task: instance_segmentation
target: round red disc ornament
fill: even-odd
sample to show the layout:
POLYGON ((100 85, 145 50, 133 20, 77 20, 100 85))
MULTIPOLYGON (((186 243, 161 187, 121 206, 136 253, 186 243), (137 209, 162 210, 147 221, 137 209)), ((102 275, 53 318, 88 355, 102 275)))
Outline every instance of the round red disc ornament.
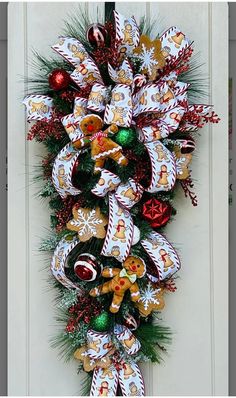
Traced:
POLYGON ((169 221, 172 212, 172 208, 168 202, 161 201, 154 198, 149 199, 151 200, 146 201, 143 205, 142 213, 144 218, 148 221, 151 227, 156 228, 163 226, 169 221))

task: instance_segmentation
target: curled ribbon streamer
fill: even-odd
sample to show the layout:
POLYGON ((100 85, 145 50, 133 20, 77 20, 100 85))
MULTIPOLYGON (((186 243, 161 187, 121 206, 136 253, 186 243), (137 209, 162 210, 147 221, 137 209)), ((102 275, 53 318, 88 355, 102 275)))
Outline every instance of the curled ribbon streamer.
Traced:
POLYGON ((79 87, 85 87, 92 84, 96 82, 103 83, 101 75, 96 65, 93 60, 89 55, 80 41, 74 38, 68 37, 60 37, 58 43, 52 46, 52 49, 56 51, 73 65, 75 69, 71 75, 71 77, 79 87))
POLYGON ((112 94, 110 104, 106 105, 104 117, 104 121, 106 124, 110 124, 114 123, 119 126, 123 126, 128 127, 131 125, 133 112, 131 94, 131 89, 128 85, 124 84, 117 84, 112 91, 112 94))
POLYGON ((153 193, 161 191, 168 191, 172 189, 175 183, 176 179, 176 168, 174 156, 172 154, 159 140, 153 142, 145 143, 145 147, 147 148, 150 158, 152 166, 152 176, 150 186, 145 191, 153 193))
POLYGON ((129 254, 132 242, 133 232, 134 227, 132 218, 129 212, 122 207, 117 200, 113 194, 109 193, 109 218, 108 227, 103 247, 101 253, 102 255, 115 257, 117 260, 121 262, 125 260, 129 254))
POLYGON ((26 107, 27 119, 28 121, 33 120, 50 120, 52 116, 53 104, 53 99, 47 96, 41 95, 28 95, 24 98, 23 103, 26 107))
POLYGON ((67 240, 66 238, 62 238, 60 242, 58 244, 54 252, 51 263, 51 271, 54 277, 64 286, 68 289, 76 289, 78 293, 78 294, 83 295, 84 291, 71 281, 65 274, 65 272, 66 262, 69 255, 75 247, 79 244, 79 240, 75 237, 71 240, 67 240))
POLYGON ((124 17, 123 15, 116 11, 114 11, 115 24, 116 28, 116 38, 118 42, 120 42, 119 50, 122 55, 125 56, 133 52, 134 48, 138 46, 139 42, 139 30, 138 26, 134 17, 128 18, 124 17))
POLYGON ((156 267, 158 273, 158 277, 154 276, 150 274, 147 274, 149 278, 152 282, 157 282, 164 279, 168 278, 180 269, 181 265, 180 260, 176 252, 172 246, 165 237, 158 233, 153 231, 147 238, 141 241, 142 245, 152 260, 156 267))
POLYGON ((69 195, 73 195, 73 196, 77 195, 81 193, 81 191, 73 186, 72 181, 72 174, 74 166, 78 157, 81 152, 74 149, 71 143, 69 143, 60 151, 56 158, 54 162, 52 174, 52 180, 55 188, 61 197, 65 198, 69 195))
POLYGON ((114 333, 116 337, 124 347, 124 348, 128 354, 132 355, 138 352, 141 347, 141 345, 137 338, 136 338, 128 328, 122 325, 117 324, 114 328, 114 333))
POLYGON ((87 345, 79 349, 75 353, 75 358, 82 360, 85 368, 87 369, 94 370, 91 388, 90 392, 90 396, 102 396, 106 395, 115 397, 117 389, 119 383, 124 397, 132 395, 144 396, 144 385, 142 376, 138 365, 131 359, 127 362, 115 359, 115 353, 116 349, 112 341, 112 335, 119 341, 129 355, 132 355, 139 351, 141 346, 138 340, 127 327, 120 325, 115 325, 113 332, 107 333, 96 332, 93 330, 89 330, 87 336, 87 345))
POLYGON ((88 102, 88 106, 87 104, 88 109, 98 112, 100 112, 104 111, 109 89, 102 84, 98 83, 95 83, 92 87, 91 91, 89 95, 88 102))
POLYGON ((183 51, 188 48, 191 44, 190 40, 181 32, 181 30, 174 26, 165 31, 164 33, 160 38, 162 46, 162 52, 164 56, 167 59, 171 59, 173 63, 173 61, 178 59, 179 58, 183 55, 183 51))

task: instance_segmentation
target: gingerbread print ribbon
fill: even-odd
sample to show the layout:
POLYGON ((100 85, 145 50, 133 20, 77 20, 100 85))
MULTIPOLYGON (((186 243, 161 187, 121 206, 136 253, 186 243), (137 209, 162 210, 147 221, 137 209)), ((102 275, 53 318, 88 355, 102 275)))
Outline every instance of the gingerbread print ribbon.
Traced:
POLYGON ((119 384, 122 391, 123 396, 128 396, 133 395, 144 396, 144 385, 142 375, 138 365, 132 360, 132 356, 140 350, 141 346, 138 340, 126 326, 116 324, 112 332, 101 333, 90 329, 87 334, 87 341, 86 345, 76 350, 74 354, 75 358, 83 362, 84 369, 87 371, 94 371, 90 393, 90 396, 115 396, 119 384), (114 339, 123 346, 125 350, 130 357, 128 361, 120 359, 118 352, 114 344, 114 339))

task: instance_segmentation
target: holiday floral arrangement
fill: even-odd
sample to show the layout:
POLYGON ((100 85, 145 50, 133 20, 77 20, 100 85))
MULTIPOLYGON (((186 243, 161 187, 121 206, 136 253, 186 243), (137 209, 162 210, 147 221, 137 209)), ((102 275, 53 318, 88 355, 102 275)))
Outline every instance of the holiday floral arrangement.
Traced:
POLYGON ((148 361, 159 362, 171 337, 170 329, 161 324, 160 313, 165 304, 165 293, 176 291, 175 276, 180 267, 180 261, 176 251, 163 234, 164 228, 176 213, 173 204, 175 191, 180 186, 196 207, 197 201, 189 168, 195 146, 195 132, 207 122, 217 123, 219 119, 210 106, 195 103, 193 99, 201 90, 201 84, 193 83, 191 58, 193 51, 192 43, 178 27, 172 27, 157 37, 151 35, 151 28, 143 19, 138 27, 134 17, 126 17, 114 10, 114 16, 103 24, 90 23, 84 15, 67 24, 66 32, 52 48, 60 56, 48 60, 36 53, 39 69, 35 78, 28 82, 34 86, 34 94, 28 94, 24 100, 29 121, 35 121, 30 127, 28 137, 44 144, 48 152, 43 158, 39 174, 44 184, 39 196, 48 199, 51 215, 52 234, 43 240, 41 250, 52 251, 51 270, 57 295, 58 319, 64 326, 54 342, 67 359, 76 358, 80 370, 87 372, 85 387, 89 385, 90 396, 145 396, 144 383, 138 363, 148 361))

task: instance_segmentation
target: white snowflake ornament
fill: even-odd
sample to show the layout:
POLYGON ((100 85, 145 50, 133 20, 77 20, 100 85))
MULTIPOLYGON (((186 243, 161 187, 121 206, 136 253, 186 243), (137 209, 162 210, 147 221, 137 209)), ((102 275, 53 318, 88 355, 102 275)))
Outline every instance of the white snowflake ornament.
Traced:
POLYGON ((106 236, 106 231, 104 227, 106 226, 108 222, 107 218, 101 213, 99 208, 94 209, 84 208, 77 208, 77 206, 74 206, 72 212, 74 218, 67 223, 67 227, 69 230, 76 231, 80 240, 80 241, 84 242, 88 240, 93 237, 100 238, 98 239, 102 239, 106 236))
POLYGON ((148 75, 149 80, 155 80, 157 74, 157 70, 163 68, 165 64, 165 59, 162 53, 161 48, 161 42, 158 38, 152 41, 147 35, 142 35, 140 38, 140 43, 138 47, 133 50, 134 54, 136 54, 141 62, 141 72, 148 75))
POLYGON ((137 306, 141 316, 145 317, 149 315, 152 311, 159 310, 163 309, 165 304, 163 298, 164 288, 160 287, 156 287, 156 285, 150 282, 149 282, 145 288, 141 290, 141 296, 138 302, 137 301, 137 306))

